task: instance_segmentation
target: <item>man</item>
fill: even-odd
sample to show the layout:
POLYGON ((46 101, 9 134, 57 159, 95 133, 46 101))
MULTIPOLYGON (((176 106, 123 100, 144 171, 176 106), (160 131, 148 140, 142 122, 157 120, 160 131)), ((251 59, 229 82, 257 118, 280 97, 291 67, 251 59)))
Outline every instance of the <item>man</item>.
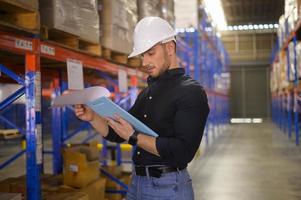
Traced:
POLYGON ((81 105, 76 105, 75 113, 82 120, 89 121, 98 132, 108 140, 116 142, 122 142, 126 141, 131 144, 137 146, 133 155, 133 172, 132 181, 127 196, 128 200, 160 199, 183 200, 190 200, 194 198, 191 180, 186 169, 187 165, 193 158, 200 144, 209 111, 206 94, 198 82, 185 75, 184 69, 180 68, 177 61, 175 33, 171 26, 164 20, 158 17, 147 17, 139 21, 135 28, 134 37, 134 47, 132 52, 129 57, 141 55, 143 60, 143 66, 149 76, 147 81, 149 85, 139 95, 135 103, 129 112, 156 132, 160 136, 152 137, 135 131, 129 123, 117 115, 113 119, 109 118, 105 119, 97 115, 90 109, 81 105))

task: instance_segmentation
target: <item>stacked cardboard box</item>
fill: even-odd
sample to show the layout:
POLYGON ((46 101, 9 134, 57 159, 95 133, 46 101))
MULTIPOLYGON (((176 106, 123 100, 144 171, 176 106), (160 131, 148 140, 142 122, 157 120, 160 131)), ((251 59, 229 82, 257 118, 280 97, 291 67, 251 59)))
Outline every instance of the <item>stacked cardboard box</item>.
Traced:
POLYGON ((100 174, 99 171, 100 164, 99 163, 99 150, 97 147, 97 142, 93 142, 88 145, 82 145, 76 146, 69 148, 64 149, 63 155, 64 161, 64 177, 63 177, 65 185, 77 188, 82 188, 94 181, 97 180, 100 174))
POLYGON ((99 43, 99 16, 98 16, 96 0, 80 1, 82 0, 63 0, 65 1, 57 0, 41 0, 40 3, 41 20, 41 24, 47 26, 48 28, 52 28, 77 36, 81 39, 93 43, 99 43))
POLYGON ((174 6, 174 1, 172 0, 137 0, 137 4, 138 8, 139 19, 141 19, 148 16, 158 16, 166 20, 173 26, 175 25, 174 6))
POLYGON ((133 43, 133 39, 132 39, 134 27, 137 22, 137 6, 135 1, 131 0, 99 0, 99 11, 101 18, 100 22, 101 42, 103 46, 111 50, 122 53, 128 54, 132 51, 133 43))
POLYGON ((174 27, 175 26, 175 22, 174 5, 174 0, 161 0, 161 17, 166 20, 174 27))

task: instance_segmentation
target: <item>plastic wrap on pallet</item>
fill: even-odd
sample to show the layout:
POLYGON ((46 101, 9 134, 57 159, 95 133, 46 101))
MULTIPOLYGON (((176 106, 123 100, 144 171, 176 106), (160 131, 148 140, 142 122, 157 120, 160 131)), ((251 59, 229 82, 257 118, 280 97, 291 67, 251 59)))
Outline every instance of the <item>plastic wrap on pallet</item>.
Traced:
POLYGON ((128 54, 131 52, 133 44, 133 31, 135 26, 137 22, 137 6, 136 1, 130 0, 103 0, 99 1, 100 5, 100 12, 101 20, 100 22, 101 42, 103 46, 117 52, 128 54))
POLYGON ((301 78, 301 42, 298 42, 296 46, 296 52, 297 56, 296 54, 297 64, 297 70, 298 78, 301 78))
POLYGON ((288 71, 287 62, 287 58, 286 51, 285 53, 284 51, 279 53, 279 72, 278 70, 279 76, 279 88, 281 89, 286 88, 289 84, 289 83, 287 75, 287 69, 288 71))
POLYGON ((19 7, 19 6, 23 6, 22 7, 32 11, 38 11, 39 7, 39 1, 37 0, 9 0, 9 4, 15 5, 19 7))
POLYGON ((277 31, 277 35, 278 39, 279 48, 282 48, 283 43, 284 45, 285 33, 285 17, 283 14, 279 19, 279 26, 277 31))
POLYGON ((289 69, 290 69, 289 72, 289 81, 294 81, 295 79, 295 74, 296 72, 294 64, 294 57, 295 59, 294 50, 294 43, 292 42, 290 42, 288 47, 289 51, 289 66, 290 64, 289 69))
POLYGON ((172 0, 161 0, 161 17, 166 20, 174 27, 175 26, 175 22, 174 5, 174 1, 172 0))
POLYGON ((270 88, 271 92, 276 92, 279 86, 278 83, 278 79, 276 78, 278 78, 277 74, 279 63, 273 63, 270 75, 271 76, 270 81, 270 88))
POLYGON ((160 0, 137 0, 137 1, 138 10, 139 20, 145 17, 150 16, 161 16, 161 7, 160 0))
POLYGON ((77 0, 78 6, 80 7, 78 15, 78 19, 80 30, 79 37, 86 41, 88 41, 94 43, 99 43, 99 18, 96 0, 92 0, 86 1, 77 0))
POLYGON ((287 27, 288 29, 286 35, 287 33, 287 36, 294 30, 295 26, 294 15, 292 14, 288 16, 287 21, 287 25, 288 23, 287 27))
POLYGON ((97 5, 95 0, 91 0, 83 2, 79 0, 63 0, 65 1, 57 0, 40 0, 41 21, 42 25, 46 25, 48 28, 52 28, 72 34, 79 37, 84 40, 90 42, 95 43, 99 43, 99 18, 97 10, 97 5))

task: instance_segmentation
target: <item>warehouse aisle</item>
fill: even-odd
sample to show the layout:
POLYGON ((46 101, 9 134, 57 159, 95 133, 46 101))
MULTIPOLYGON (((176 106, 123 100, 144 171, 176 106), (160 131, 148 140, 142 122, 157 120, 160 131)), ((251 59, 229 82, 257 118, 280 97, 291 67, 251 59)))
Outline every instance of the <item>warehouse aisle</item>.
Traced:
POLYGON ((301 148, 294 146, 293 142, 288 141, 287 136, 280 132, 278 128, 270 122, 260 124, 251 124, 229 125, 224 133, 220 135, 211 148, 202 156, 195 159, 189 167, 193 181, 196 195, 196 200, 301 200, 301 148))

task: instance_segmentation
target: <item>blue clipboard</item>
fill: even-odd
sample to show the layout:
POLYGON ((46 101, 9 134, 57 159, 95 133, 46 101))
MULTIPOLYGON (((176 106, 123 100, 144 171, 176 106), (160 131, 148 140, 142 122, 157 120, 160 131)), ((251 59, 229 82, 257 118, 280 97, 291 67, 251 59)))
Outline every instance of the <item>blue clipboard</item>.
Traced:
POLYGON ((159 136, 155 132, 143 123, 116 104, 106 97, 101 97, 96 100, 88 102, 85 104, 88 106, 98 114, 101 116, 105 117, 109 117, 113 118, 114 114, 117 114, 131 124, 134 128, 136 131, 155 137, 159 136))

